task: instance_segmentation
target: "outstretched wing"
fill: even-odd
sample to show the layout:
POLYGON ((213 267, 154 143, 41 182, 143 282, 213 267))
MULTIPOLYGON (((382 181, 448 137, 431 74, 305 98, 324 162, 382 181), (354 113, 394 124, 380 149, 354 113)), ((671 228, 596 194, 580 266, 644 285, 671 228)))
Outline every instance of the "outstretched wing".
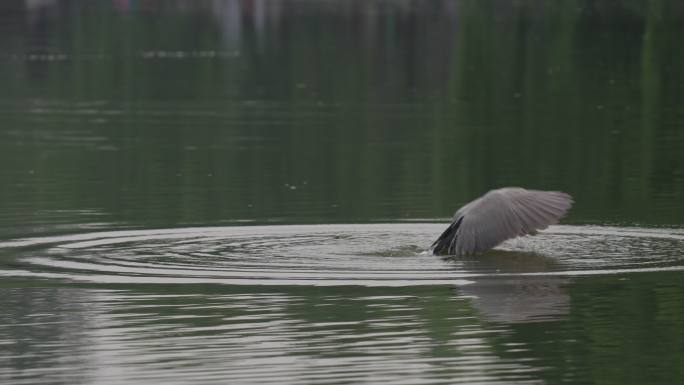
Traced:
POLYGON ((482 197, 468 204, 459 210, 455 215, 454 222, 460 221, 460 225, 449 245, 448 253, 458 255, 469 254, 485 251, 508 239, 536 232, 558 222, 566 213, 572 205, 573 201, 571 196, 562 192, 529 190, 511 187, 491 191, 482 197))

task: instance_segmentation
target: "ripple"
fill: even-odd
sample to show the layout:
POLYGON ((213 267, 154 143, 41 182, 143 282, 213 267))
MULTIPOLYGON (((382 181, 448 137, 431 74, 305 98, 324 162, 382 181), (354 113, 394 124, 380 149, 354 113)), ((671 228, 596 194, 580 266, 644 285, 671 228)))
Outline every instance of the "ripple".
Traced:
POLYGON ((393 224, 240 226, 97 232, 58 236, 20 239, 0 243, 0 252, 13 255, 12 267, 1 266, 0 275, 54 278, 102 283, 211 283, 241 285, 302 285, 325 286, 358 285, 369 286, 468 285, 477 279, 500 277, 597 275, 672 270, 684 270, 684 230, 587 226, 554 226, 536 236, 514 239, 480 256, 441 258, 424 251, 445 225, 432 223, 393 224))

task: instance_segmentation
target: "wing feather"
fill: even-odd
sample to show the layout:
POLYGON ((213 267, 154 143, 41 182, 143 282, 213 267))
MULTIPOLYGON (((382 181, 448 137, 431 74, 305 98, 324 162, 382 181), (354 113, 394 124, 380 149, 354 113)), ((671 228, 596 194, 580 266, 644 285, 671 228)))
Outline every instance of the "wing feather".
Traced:
POLYGON ((563 192, 553 191, 528 190, 515 187, 510 187, 491 191, 458 210, 454 218, 454 222, 460 220, 460 225, 449 241, 448 252, 454 254, 469 254, 484 251, 494 247, 507 239, 534 233, 556 223, 565 215, 572 205, 573 201, 571 196, 563 192))

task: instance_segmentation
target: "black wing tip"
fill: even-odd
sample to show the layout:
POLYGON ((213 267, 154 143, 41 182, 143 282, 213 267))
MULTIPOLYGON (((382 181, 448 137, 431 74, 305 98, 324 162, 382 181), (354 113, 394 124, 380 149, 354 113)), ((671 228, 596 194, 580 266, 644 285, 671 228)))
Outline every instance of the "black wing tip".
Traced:
POLYGON ((434 241, 430 247, 434 255, 449 255, 454 253, 455 249, 454 245, 455 245, 454 239, 458 236, 457 231, 464 217, 459 217, 456 221, 452 222, 446 230, 434 241))

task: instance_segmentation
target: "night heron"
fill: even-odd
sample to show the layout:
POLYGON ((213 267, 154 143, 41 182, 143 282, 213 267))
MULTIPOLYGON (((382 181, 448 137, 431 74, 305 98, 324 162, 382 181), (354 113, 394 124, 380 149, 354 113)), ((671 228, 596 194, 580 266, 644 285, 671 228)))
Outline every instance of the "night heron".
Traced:
POLYGON ((518 187, 507 187, 489 191, 483 196, 461 207, 455 214, 450 225, 431 246, 432 252, 437 255, 467 255, 486 251, 509 239, 529 234, 534 235, 537 231, 556 223, 565 215, 572 205, 573 201, 572 197, 564 192, 529 190, 518 187))

